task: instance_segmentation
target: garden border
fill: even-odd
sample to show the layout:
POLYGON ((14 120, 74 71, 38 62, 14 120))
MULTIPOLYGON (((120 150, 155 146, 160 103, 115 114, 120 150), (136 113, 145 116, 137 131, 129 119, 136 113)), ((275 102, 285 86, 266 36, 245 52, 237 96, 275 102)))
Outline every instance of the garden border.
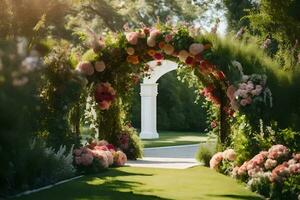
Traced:
POLYGON ((72 178, 67 179, 57 182, 53 184, 47 185, 36 189, 30 190, 25 191, 15 195, 7 197, 9 198, 9 199, 17 197, 19 197, 27 195, 38 192, 48 189, 53 188, 55 186, 56 186, 72 181, 83 177, 85 175, 78 175, 80 176, 76 176, 72 178))

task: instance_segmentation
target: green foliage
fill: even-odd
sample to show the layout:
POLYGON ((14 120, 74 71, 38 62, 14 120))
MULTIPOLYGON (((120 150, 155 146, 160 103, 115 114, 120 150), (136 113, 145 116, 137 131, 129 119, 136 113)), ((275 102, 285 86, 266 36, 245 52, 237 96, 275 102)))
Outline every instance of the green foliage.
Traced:
POLYGON ((201 2, 196 4, 190 1, 186 0, 149 0, 136 2, 127 0, 128 1, 110 0, 88 0, 86 1, 74 1, 72 9, 75 11, 68 16, 68 23, 67 27, 79 34, 86 31, 82 30, 82 28, 87 26, 97 32, 102 32, 103 29, 108 29, 114 31, 119 31, 123 29, 124 24, 128 23, 130 25, 136 27, 141 23, 145 24, 146 26, 150 26, 159 21, 166 24, 169 20, 183 21, 191 23, 199 19, 202 14, 206 11, 208 7, 206 2, 201 2))
MULTIPOLYGON (((68 152, 65 147, 61 146, 57 152, 51 148, 47 148, 44 143, 34 141, 29 145, 25 148, 20 151, 17 156, 11 158, 9 171, 5 175, 5 177, 0 177, 5 179, 6 183, 5 187, 1 187, 3 193, 9 194, 31 189, 36 188, 57 182, 64 179, 69 178, 75 175, 75 169, 72 164, 73 160, 72 149, 68 152)), ((15 151, 16 150, 21 147, 16 147, 15 151)))
POLYGON ((274 123, 269 126, 264 125, 261 120, 260 128, 261 129, 257 130, 252 127, 244 116, 236 116, 236 120, 233 124, 232 129, 232 144, 238 155, 236 161, 240 166, 244 161, 248 160, 261 151, 269 149, 272 145, 281 144, 288 147, 292 152, 296 153, 300 151, 299 138, 300 140, 300 133, 292 130, 288 128, 284 129, 281 129, 274 123))
POLYGON ((251 9, 256 6, 254 2, 256 1, 248 0, 237 1, 227 0, 223 0, 223 3, 227 11, 225 15, 226 16, 229 30, 231 30, 238 31, 241 27, 250 25, 249 24, 249 20, 243 18, 247 13, 247 9, 251 9))
POLYGON ((59 48, 53 48, 52 51, 45 60, 47 66, 44 73, 43 80, 40 88, 42 107, 41 106, 42 114, 42 118, 40 122, 40 131, 46 133, 39 136, 44 137, 49 145, 58 148, 62 143, 69 147, 73 144, 79 144, 79 129, 71 130, 71 125, 75 126, 81 122, 79 122, 80 118, 77 117, 75 122, 69 121, 69 116, 71 113, 70 119, 74 119, 71 114, 78 114, 73 110, 77 105, 80 100, 80 96, 85 85, 85 82, 80 75, 75 73, 72 69, 68 54, 67 53, 68 48, 67 44, 61 43, 59 48))
POLYGON ((261 130, 260 134, 258 134, 252 139, 255 139, 259 144, 261 149, 267 149, 271 147, 272 145, 277 144, 281 144, 285 146, 289 147, 290 150, 295 153, 300 151, 300 146, 298 141, 300 140, 300 132, 297 132, 287 128, 282 130, 280 129, 275 125, 265 127, 261 124, 261 130))
POLYGON ((4 38, 8 36, 12 37, 23 36, 29 39, 35 39, 44 37, 48 34, 52 34, 57 36, 64 37, 68 35, 68 34, 64 27, 64 17, 68 12, 70 8, 69 1, 54 0, 46 2, 42 0, 23 0, 15 1, 1 0, 0 3, 1 14, 0 15, 0 37, 4 38))
POLYGON ((299 198, 300 188, 300 175, 295 175, 287 178, 284 182, 282 186, 282 191, 280 194, 275 186, 274 191, 275 192, 271 195, 274 196, 276 195, 275 200, 279 199, 284 200, 296 199, 299 198))
POLYGON ((299 1, 295 0, 281 1, 263 0, 258 2, 249 0, 239 1, 229 1, 225 0, 223 2, 227 10, 226 14, 230 30, 238 31, 243 26, 248 26, 244 30, 250 32, 251 36, 258 39, 257 44, 262 46, 266 40, 270 38, 271 44, 264 47, 269 56, 274 57, 279 62, 282 69, 287 70, 296 70, 299 66, 299 58, 298 60, 299 50, 298 37, 300 29, 299 28, 299 12, 298 12, 300 5, 299 1))
POLYGON ((200 144, 200 146, 196 154, 196 158, 199 162, 203 162, 205 167, 206 166, 209 167, 209 163, 212 157, 216 151, 216 149, 214 149, 214 147, 215 145, 209 142, 208 142, 204 144, 200 144))
POLYGON ((138 158, 142 158, 143 154, 143 144, 140 139, 137 132, 134 128, 128 127, 125 126, 122 131, 118 136, 117 146, 121 148, 121 149, 126 155, 128 159, 134 160, 138 158))
POLYGON ((256 177, 251 180, 250 188, 251 190, 260 194, 266 197, 270 197, 270 194, 272 190, 272 185, 268 176, 259 176, 261 177, 256 177))
POLYGON ((39 113, 40 104, 37 97, 38 95, 37 86, 40 82, 40 71, 26 71, 21 65, 22 58, 17 54, 15 43, 11 41, 4 41, 0 40, 0 114, 0 157, 1 161, 0 170, 0 190, 5 190, 9 189, 9 184, 6 179, 14 172, 11 165, 15 164, 11 159, 17 157, 28 148, 28 141, 34 136, 34 132, 38 129, 39 113))
POLYGON ((285 200, 298 199, 298 197, 300 190, 300 176, 299 174, 297 175, 297 174, 286 178, 283 182, 276 182, 270 185, 270 199, 279 200, 285 200))
POLYGON ((259 145, 257 141, 253 138, 255 137, 257 133, 253 130, 251 126, 245 117, 246 116, 236 116, 235 119, 236 121, 232 123, 231 132, 232 130, 232 136, 231 134, 232 140, 232 145, 237 154, 236 163, 239 165, 243 164, 245 160, 250 160, 253 156, 257 154, 262 150, 259 145))

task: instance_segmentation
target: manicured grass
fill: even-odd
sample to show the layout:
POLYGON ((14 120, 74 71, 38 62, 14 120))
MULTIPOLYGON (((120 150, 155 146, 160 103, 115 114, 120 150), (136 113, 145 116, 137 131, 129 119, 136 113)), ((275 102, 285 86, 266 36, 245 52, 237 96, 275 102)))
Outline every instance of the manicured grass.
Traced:
POLYGON ((184 170, 167 169, 145 168, 123 167, 124 168, 111 169, 104 173, 94 176, 88 176, 55 187, 51 189, 42 191, 31 195, 22 197, 16 199, 25 200, 60 200, 122 200, 183 200, 227 200, 232 199, 236 200, 240 199, 245 200, 257 200, 262 199, 247 189, 242 185, 238 184, 235 180, 229 177, 219 174, 208 168, 202 167, 197 167, 184 170))
POLYGON ((198 144, 202 142, 206 142, 208 138, 208 137, 198 132, 181 132, 163 131, 159 131, 159 135, 160 137, 159 139, 149 140, 143 140, 144 147, 153 147, 172 146, 182 145, 191 144, 198 144))

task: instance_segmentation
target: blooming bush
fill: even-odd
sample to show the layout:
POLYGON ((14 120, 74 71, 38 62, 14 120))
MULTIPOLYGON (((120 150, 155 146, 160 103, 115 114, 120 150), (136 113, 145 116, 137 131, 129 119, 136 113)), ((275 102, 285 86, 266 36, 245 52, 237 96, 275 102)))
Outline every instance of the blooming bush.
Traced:
POLYGON ((267 104, 268 104, 267 99, 268 96, 269 98, 269 104, 272 108, 272 99, 270 90, 266 87, 266 76, 263 75, 253 74, 249 76, 247 75, 243 75, 241 80, 238 84, 237 86, 231 85, 227 88, 227 95, 230 101, 231 107, 236 110, 239 110, 240 107, 244 107, 252 105, 252 106, 256 106, 262 103, 267 104))
POLYGON ((138 134, 134 128, 127 126, 124 127, 124 128, 118 136, 117 142, 117 146, 126 154, 128 159, 134 160, 137 158, 141 158, 143 154, 143 145, 138 135, 138 134))
POLYGON ((104 140, 100 140, 102 141, 93 141, 89 144, 87 145, 74 150, 73 154, 74 156, 74 163, 78 170, 82 172, 91 173, 99 172, 110 167, 111 166, 124 166, 127 161, 127 156, 121 151, 116 149, 115 147, 104 140))
POLYGON ((233 163, 232 163, 235 159, 236 158, 236 154, 234 150, 232 149, 228 149, 222 152, 218 152, 215 154, 213 156, 210 161, 210 168, 213 169, 214 169, 222 173, 227 174, 230 172, 227 172, 233 168, 233 163))
MULTIPOLYGON (((284 185, 289 184, 289 181, 299 181, 298 179, 294 180, 295 179, 290 177, 298 177, 300 174, 300 154, 296 153, 292 154, 288 148, 280 144, 271 146, 268 151, 262 151, 249 160, 244 162, 241 166, 236 166, 232 168, 227 166, 227 171, 229 171, 232 176, 245 182, 247 182, 248 186, 254 191, 258 192, 263 195, 267 197, 271 197, 273 199, 285 199, 280 192, 276 190, 283 190, 284 185)), ((234 161, 235 154, 233 154, 234 151, 230 149, 223 152, 219 152, 213 156, 210 163, 210 167, 219 171, 224 167, 224 159, 226 159, 226 153, 227 155, 227 161, 234 161), (228 159, 228 158, 232 156, 232 159, 228 159)), ((289 194, 289 197, 293 196, 294 197, 289 199, 296 199, 300 193, 299 187, 294 187, 292 193, 289 194)), ((234 166, 234 162, 232 162, 230 166, 234 166)), ((289 190, 286 187, 285 190, 289 190)))

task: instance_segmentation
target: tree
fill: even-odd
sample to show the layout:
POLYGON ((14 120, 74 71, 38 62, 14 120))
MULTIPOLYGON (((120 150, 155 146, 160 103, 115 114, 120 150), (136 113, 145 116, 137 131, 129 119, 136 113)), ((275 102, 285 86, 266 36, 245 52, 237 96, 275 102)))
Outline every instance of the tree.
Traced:
POLYGON ((69 10, 70 5, 68 1, 56 0, 45 1, 43 0, 0 0, 0 7, 1 11, 0 16, 0 38, 22 36, 30 39, 34 37, 44 37, 50 34, 57 34, 57 36, 62 37, 65 35, 64 22, 64 17, 69 10))
POLYGON ((251 0, 238 0, 234 1, 230 0, 223 0, 223 3, 227 11, 225 15, 227 19, 228 24, 228 28, 229 30, 238 31, 241 27, 250 25, 249 24, 249 21, 243 17, 247 15, 247 10, 252 9, 257 6, 255 2, 251 0))

